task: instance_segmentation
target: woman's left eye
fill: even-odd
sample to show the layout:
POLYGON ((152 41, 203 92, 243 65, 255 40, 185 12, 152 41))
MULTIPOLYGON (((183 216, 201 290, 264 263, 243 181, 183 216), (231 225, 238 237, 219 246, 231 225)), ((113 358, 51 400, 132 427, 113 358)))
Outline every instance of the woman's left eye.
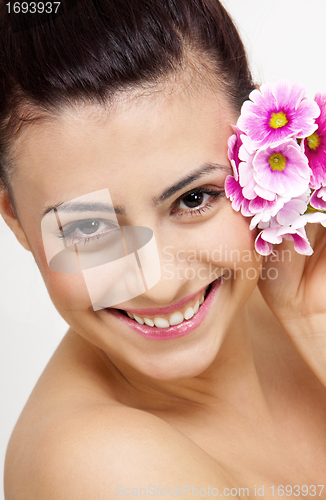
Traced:
POLYGON ((213 203, 217 201, 218 198, 224 196, 224 191, 220 190, 205 188, 199 188, 188 192, 176 201, 175 207, 172 212, 172 215, 180 216, 189 215, 202 215, 202 213, 211 208, 213 203))
POLYGON ((180 201, 180 208, 186 209, 191 208, 195 208, 203 204, 204 203, 205 204, 210 197, 211 196, 207 193, 199 192, 193 192, 189 194, 188 194, 183 198, 180 201))

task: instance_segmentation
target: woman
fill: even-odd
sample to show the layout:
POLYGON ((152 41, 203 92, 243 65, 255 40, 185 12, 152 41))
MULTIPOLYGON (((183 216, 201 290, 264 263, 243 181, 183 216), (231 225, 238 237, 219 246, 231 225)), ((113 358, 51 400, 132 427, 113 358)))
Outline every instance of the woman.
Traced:
POLYGON ((294 254, 291 243, 282 244, 284 258, 263 260, 254 250, 255 231, 249 231, 248 220, 233 210, 224 193, 224 181, 230 170, 226 145, 243 102, 254 88, 240 39, 225 10, 216 0, 195 1, 133 2, 103 0, 95 3, 81 1, 55 18, 29 25, 23 15, 12 21, 1 6, 1 204, 1 214, 22 245, 32 252, 55 306, 70 327, 37 384, 18 421, 8 447, 5 474, 5 499, 100 499, 126 495, 225 496, 245 498, 282 496, 282 484, 287 496, 325 496, 323 485, 326 467, 326 376, 323 291, 325 229, 317 225, 308 228, 315 253, 309 258, 294 254), (110 268, 110 273, 101 273, 102 266, 116 265, 128 240, 126 234, 132 234, 130 255, 138 253, 137 268, 110 268), (143 278, 145 291, 138 292, 135 273, 143 278), (151 253, 144 256, 140 250, 152 242, 151 253), (154 264, 149 274, 146 269, 158 258, 160 274, 154 264), (127 273, 126 288, 119 286, 127 273))

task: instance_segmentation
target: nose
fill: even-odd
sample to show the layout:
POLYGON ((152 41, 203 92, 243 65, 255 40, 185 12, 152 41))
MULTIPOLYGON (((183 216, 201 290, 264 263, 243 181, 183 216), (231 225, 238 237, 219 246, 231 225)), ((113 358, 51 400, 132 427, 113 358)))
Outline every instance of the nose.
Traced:
MULTIPOLYGON (((162 234, 158 235, 156 231, 156 245, 159 258, 160 268, 160 278, 157 283, 142 294, 131 301, 125 302, 120 305, 122 309, 132 309, 153 308, 169 306, 174 304, 185 297, 193 294, 205 289, 209 283, 207 272, 203 273, 201 271, 205 268, 206 272, 207 263, 203 268, 203 262, 187 255, 186 249, 179 245, 166 245, 166 235, 162 234)), ((169 243, 176 243, 170 236, 169 243)))
POLYGON ((115 252, 111 256, 111 248, 106 248, 102 249, 102 258, 103 264, 82 270, 94 311, 101 309, 118 305, 134 298, 142 294, 153 287, 161 279, 161 270, 159 257, 154 235, 152 230, 148 227, 136 226, 120 226, 119 238, 121 245, 120 252, 115 252))

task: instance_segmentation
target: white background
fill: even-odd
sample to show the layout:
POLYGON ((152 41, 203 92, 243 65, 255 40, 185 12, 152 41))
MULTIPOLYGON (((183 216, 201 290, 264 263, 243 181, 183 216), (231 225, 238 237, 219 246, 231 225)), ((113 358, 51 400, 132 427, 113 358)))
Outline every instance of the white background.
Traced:
MULTIPOLYGON (((61 318, 51 303, 39 273, 30 253, 22 249, 0 217, 0 365, 1 375, 0 398, 1 406, 0 457, 2 470, 7 442, 16 421, 28 397, 47 362, 67 329, 67 325, 61 318)), ((254 77, 257 83, 285 78, 302 82, 307 86, 311 98, 315 92, 326 92, 326 75, 324 51, 326 47, 326 0, 222 0, 233 17, 239 29, 248 52, 254 77)))

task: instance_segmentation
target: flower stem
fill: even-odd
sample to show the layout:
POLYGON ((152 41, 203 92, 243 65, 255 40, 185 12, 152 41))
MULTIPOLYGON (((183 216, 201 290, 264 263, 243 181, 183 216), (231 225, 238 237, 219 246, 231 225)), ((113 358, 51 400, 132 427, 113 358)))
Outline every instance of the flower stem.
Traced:
POLYGON ((318 212, 322 213, 326 213, 325 212, 324 210, 317 209, 313 207, 309 204, 308 203, 307 210, 304 212, 305 214, 318 212))

